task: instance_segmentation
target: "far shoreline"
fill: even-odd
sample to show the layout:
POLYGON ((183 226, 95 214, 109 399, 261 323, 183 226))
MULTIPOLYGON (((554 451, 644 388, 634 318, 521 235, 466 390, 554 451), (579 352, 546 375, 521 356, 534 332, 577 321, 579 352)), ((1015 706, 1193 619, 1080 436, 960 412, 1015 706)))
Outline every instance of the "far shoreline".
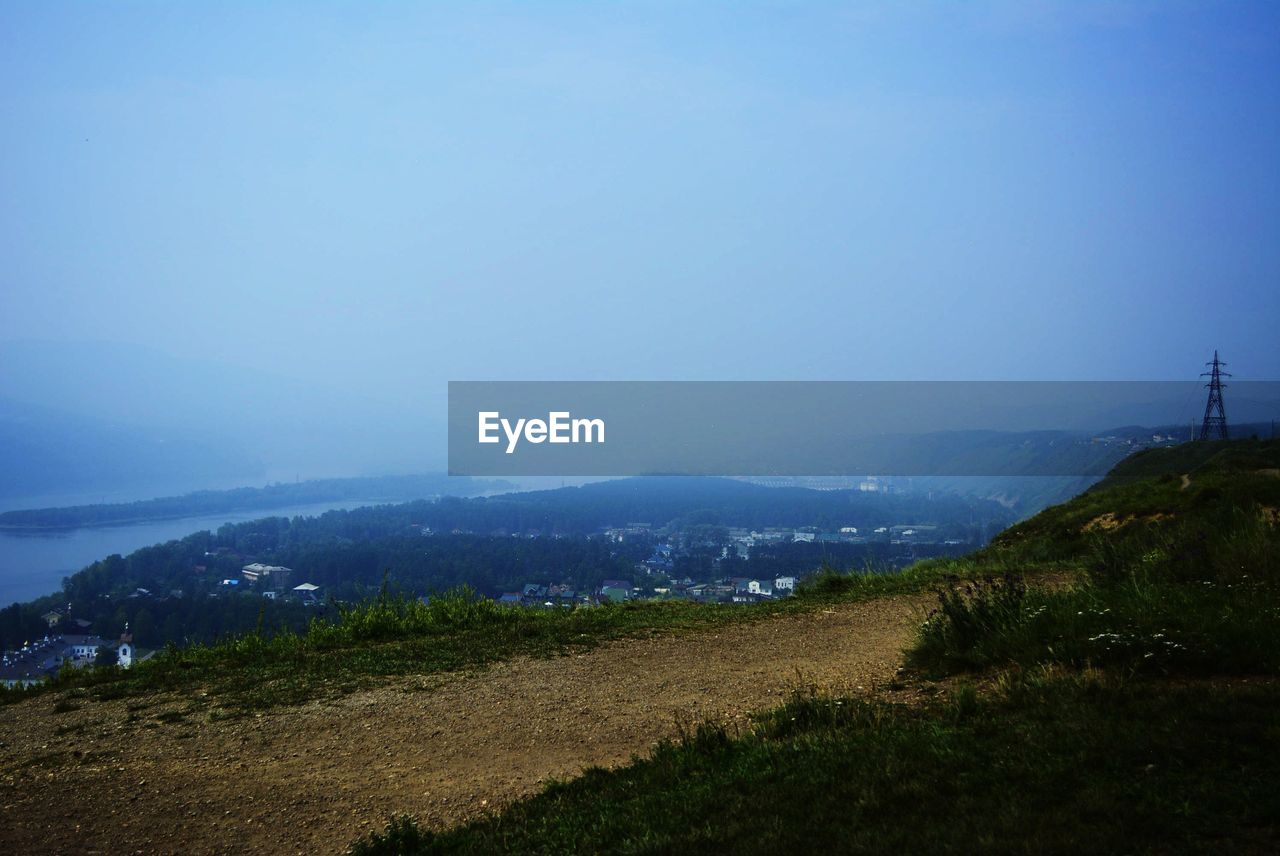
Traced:
POLYGON ((383 476, 324 479, 221 490, 207 490, 135 501, 12 510, 0 512, 0 534, 43 534, 154 523, 229 514, 234 515, 259 513, 268 518, 274 510, 330 503, 357 503, 363 505, 394 504, 417 501, 435 501, 447 496, 470 497, 504 493, 515 486, 499 480, 482 480, 438 474, 383 476))

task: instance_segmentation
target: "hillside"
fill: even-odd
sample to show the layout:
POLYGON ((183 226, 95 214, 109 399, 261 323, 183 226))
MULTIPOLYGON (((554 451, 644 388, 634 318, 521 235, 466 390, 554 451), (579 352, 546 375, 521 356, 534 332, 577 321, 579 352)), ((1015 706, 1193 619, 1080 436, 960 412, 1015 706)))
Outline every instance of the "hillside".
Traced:
POLYGON ((650 604, 548 613, 505 609, 459 594, 424 605, 384 598, 298 635, 243 639, 167 654, 135 670, 80 674, 0 709, 3 824, 16 852, 106 848, 163 851, 194 840, 197 851, 341 851, 355 841, 358 852, 793 851, 1272 852, 1280 841, 1280 623, 1280 559, 1275 468, 1280 442, 1163 450, 1125 463, 1094 490, 1019 524, 967 559, 926 561, 895 575, 824 572, 797 599, 741 609, 689 604, 650 604), (74 782, 77 801, 58 799, 74 782))
POLYGON ((1206 543, 1214 532, 1230 531, 1233 519, 1246 512, 1273 517, 1280 506, 1280 441, 1243 440, 1197 443, 1140 452, 1119 463, 1103 481, 1075 499, 1047 510, 1003 532, 983 555, 1014 555, 1030 559, 1077 560, 1103 543, 1114 549, 1136 550, 1162 542, 1194 563, 1206 561, 1208 557, 1188 553, 1198 543, 1206 543))
POLYGON ((1120 461, 1097 487, 1103 489, 1132 480, 1150 478, 1174 474, 1212 473, 1235 474, 1275 468, 1280 462, 1280 447, 1272 441, 1253 438, 1227 441, 1220 440, 1183 444, 1167 448, 1140 451, 1120 461))

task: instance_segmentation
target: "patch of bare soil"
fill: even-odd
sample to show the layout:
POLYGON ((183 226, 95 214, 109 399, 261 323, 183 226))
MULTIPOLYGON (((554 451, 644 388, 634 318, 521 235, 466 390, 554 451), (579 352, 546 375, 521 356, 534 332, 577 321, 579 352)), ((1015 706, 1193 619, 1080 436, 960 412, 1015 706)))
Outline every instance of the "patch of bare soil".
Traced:
POLYGON ((1082 528, 1081 532, 1104 531, 1111 531, 1126 525, 1134 521, 1155 522, 1175 517, 1171 513, 1157 512, 1142 516, 1130 515, 1120 518, 1113 512, 1107 512, 1087 522, 1082 528))
POLYGON ((1125 521, 1119 520, 1114 512, 1107 512, 1094 518, 1086 523, 1082 528, 1082 532, 1089 532, 1097 530, 1106 531, 1110 531, 1115 529, 1122 525, 1125 521))
POLYGON ((929 600, 925 596, 867 602, 692 634, 615 642, 582 654, 546 659, 518 658, 474 673, 396 681, 377 689, 240 719, 210 721, 205 712, 184 714, 188 700, 177 697, 85 703, 80 709, 56 713, 51 695, 0 709, 0 851, 15 853, 337 853, 396 813, 411 813, 433 827, 446 827, 478 816, 540 789, 551 778, 570 778, 589 766, 615 766, 678 732, 678 725, 713 719, 746 725, 748 712, 777 705, 792 689, 809 686, 849 693, 886 693, 909 700, 918 689, 893 689, 896 669, 929 600))

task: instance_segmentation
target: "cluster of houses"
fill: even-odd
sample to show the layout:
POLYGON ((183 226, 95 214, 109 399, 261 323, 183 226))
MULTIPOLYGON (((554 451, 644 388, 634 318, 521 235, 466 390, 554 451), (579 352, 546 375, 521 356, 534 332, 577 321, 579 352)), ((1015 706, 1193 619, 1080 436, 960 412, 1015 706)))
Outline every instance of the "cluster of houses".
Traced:
MULTIPOLYGON (((949 545, 962 544, 960 540, 941 540, 938 526, 932 524, 900 524, 889 526, 880 526, 861 531, 858 527, 844 526, 835 531, 823 531, 817 527, 791 528, 766 528, 758 530, 731 528, 725 530, 721 558, 728 558, 731 554, 743 559, 749 559, 756 548, 766 545, 784 543, 802 543, 855 544, 884 543, 895 545, 942 543, 949 545)), ((660 543, 654 548, 653 555, 642 564, 647 573, 667 573, 673 568, 676 551, 670 543, 660 543)), ((624 540, 631 530, 609 529, 604 532, 605 537, 618 541, 624 540)))
POLYGON ((0 652, 0 684, 7 688, 23 687, 42 682, 64 668, 80 668, 94 664, 103 649, 114 651, 117 665, 127 669, 134 663, 147 659, 153 652, 139 652, 127 627, 118 640, 113 642, 91 633, 73 631, 86 629, 88 622, 68 619, 62 610, 54 610, 42 616, 48 625, 50 632, 42 638, 25 644, 18 650, 0 652), (66 632, 59 632, 65 626, 66 632))
MULTIPOLYGON (((729 577, 708 581, 672 580, 680 550, 669 542, 655 544, 649 558, 637 564, 637 574, 661 579, 660 584, 646 587, 624 580, 606 580, 592 591, 575 591, 571 586, 528 583, 522 590, 502 593, 498 600, 503 604, 550 608, 636 600, 675 599, 721 603, 753 603, 794 594, 797 579, 793 576, 780 576, 769 578, 729 577)), ((720 560, 735 558, 749 560, 754 550, 765 545, 783 543, 823 543, 908 545, 938 543, 957 545, 962 541, 941 539, 939 528, 932 524, 901 524, 869 528, 863 531, 853 526, 844 526, 834 531, 825 531, 817 527, 786 528, 772 527, 759 529, 729 528, 721 531, 715 543, 720 545, 720 560)), ((653 528, 642 523, 627 526, 606 528, 600 532, 606 540, 621 543, 636 539, 648 540, 654 535, 653 528)), ((872 479, 858 487, 865 491, 886 491, 887 485, 872 479)))
POLYGON ((765 529, 760 531, 741 529, 729 529, 727 534, 730 543, 739 557, 749 558, 753 548, 764 544, 784 542, 801 543, 835 543, 852 544, 885 543, 894 544, 933 543, 937 541, 939 527, 933 524, 900 524, 889 526, 880 526, 863 530, 853 526, 844 526, 835 531, 824 531, 815 526, 798 529, 765 529))
POLYGON ((230 590, 257 590, 267 599, 290 599, 309 604, 320 602, 320 586, 307 582, 289 587, 294 570, 283 566, 269 565, 255 562, 243 566, 240 578, 223 579, 219 585, 230 590))
POLYGON ((497 599, 501 604, 546 608, 567 608, 579 605, 593 605, 639 600, 688 600, 707 603, 753 603, 793 595, 797 581, 794 576, 780 576, 769 579, 734 577, 711 582, 695 582, 688 578, 662 586, 647 588, 635 585, 629 580, 605 580, 591 591, 577 591, 566 585, 544 585, 533 583, 525 585, 521 591, 504 593, 497 599))
POLYGON ((791 576, 779 576, 768 579, 741 577, 732 577, 710 582, 694 582, 688 579, 673 583, 668 587, 654 588, 656 597, 692 600, 698 602, 735 603, 754 603, 794 595, 798 578, 791 576))
POLYGON ((568 607, 595 602, 597 594, 589 592, 580 592, 567 585, 543 585, 532 583, 524 586, 521 591, 504 593, 497 598, 501 604, 551 608, 556 607, 568 607))
POLYGON ((1119 446, 1133 447, 1137 449, 1175 445, 1185 441, 1188 435, 1178 436, 1171 434, 1154 433, 1149 435, 1136 434, 1125 436, 1116 435, 1096 436, 1092 437, 1090 442, 1096 445, 1119 446))

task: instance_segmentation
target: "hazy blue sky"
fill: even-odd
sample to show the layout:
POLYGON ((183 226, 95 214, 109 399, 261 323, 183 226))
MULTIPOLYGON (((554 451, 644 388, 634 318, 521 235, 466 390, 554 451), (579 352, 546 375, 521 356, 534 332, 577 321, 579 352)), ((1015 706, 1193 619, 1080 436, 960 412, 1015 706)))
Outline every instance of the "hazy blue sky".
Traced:
POLYGON ((373 4, 4 2, 0 13, 0 339, 112 340, 279 373, 383 397, 418 397, 442 406, 446 379, 529 378, 1187 378, 1217 345, 1245 377, 1280 376, 1280 3, 947 3, 373 4))

